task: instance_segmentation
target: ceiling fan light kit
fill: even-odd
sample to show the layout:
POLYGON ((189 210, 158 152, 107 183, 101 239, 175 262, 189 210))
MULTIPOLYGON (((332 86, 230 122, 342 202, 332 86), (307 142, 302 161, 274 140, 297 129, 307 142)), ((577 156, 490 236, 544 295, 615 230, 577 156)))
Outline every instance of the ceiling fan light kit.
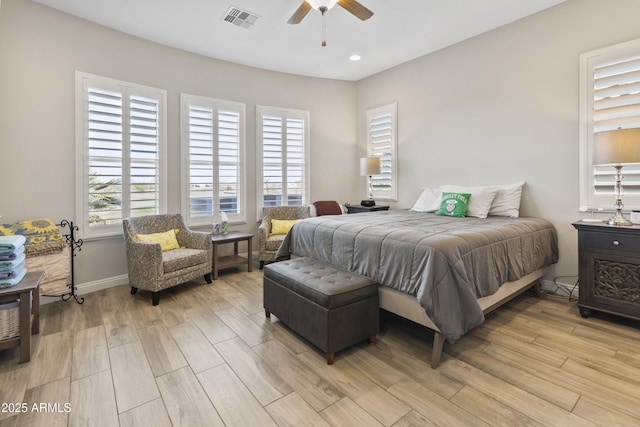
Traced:
POLYGON ((302 3, 287 22, 290 24, 299 24, 302 20, 312 8, 321 12, 322 16, 322 47, 326 46, 325 35, 325 22, 324 24, 325 13, 337 4, 361 20, 366 20, 373 16, 373 12, 368 9, 355 0, 307 0, 302 3))
POLYGON ((307 1, 311 6, 313 8, 320 11, 321 10, 320 8, 324 7, 325 11, 330 9, 338 3, 338 0, 307 0, 307 1))

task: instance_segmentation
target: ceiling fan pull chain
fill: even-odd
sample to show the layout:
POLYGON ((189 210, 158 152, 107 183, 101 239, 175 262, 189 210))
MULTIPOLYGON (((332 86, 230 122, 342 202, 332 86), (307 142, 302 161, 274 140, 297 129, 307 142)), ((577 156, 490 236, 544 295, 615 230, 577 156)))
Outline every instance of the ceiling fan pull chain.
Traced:
POLYGON ((325 17, 325 13, 328 9, 326 7, 322 6, 322 7, 318 8, 322 15, 322 47, 326 47, 326 34, 325 17))

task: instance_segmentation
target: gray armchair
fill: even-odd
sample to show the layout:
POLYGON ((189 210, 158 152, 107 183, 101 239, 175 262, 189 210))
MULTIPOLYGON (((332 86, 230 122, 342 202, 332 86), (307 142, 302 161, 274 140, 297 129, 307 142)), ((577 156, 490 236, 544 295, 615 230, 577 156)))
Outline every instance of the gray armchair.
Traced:
POLYGON ((153 215, 123 219, 123 224, 129 280, 131 287, 131 294, 135 294, 138 289, 152 291, 152 305, 159 305, 159 291, 188 281, 203 275, 207 283, 211 283, 212 259, 212 233, 196 232, 187 228, 180 214, 167 214, 165 215, 153 215), (143 242, 136 238, 136 234, 148 234, 165 232, 172 229, 180 230, 176 236, 180 248, 163 252, 159 243, 143 242))
POLYGON ((310 217, 310 206, 278 206, 276 207, 264 207, 262 221, 258 229, 258 242, 260 269, 264 267, 265 262, 273 261, 278 250, 281 244, 284 239, 285 235, 271 235, 271 219, 287 220, 302 219, 310 217))

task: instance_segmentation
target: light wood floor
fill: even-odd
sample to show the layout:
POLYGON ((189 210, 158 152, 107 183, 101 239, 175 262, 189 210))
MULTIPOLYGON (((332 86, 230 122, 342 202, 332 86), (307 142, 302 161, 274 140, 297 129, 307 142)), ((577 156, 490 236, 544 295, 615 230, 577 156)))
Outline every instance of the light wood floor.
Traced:
POLYGON ((41 333, 33 339, 32 361, 19 365, 17 348, 0 352, 0 427, 21 425, 64 426, 268 426, 333 425, 337 426, 524 425, 572 426, 577 425, 640 425, 640 331, 638 324, 600 315, 582 320, 574 303, 560 297, 523 295, 489 316, 485 324, 452 345, 447 344, 439 369, 429 368, 429 332, 385 314, 377 345, 364 343, 337 354, 335 364, 327 367, 324 356, 273 318, 265 319, 262 307, 262 272, 245 273, 231 269, 222 273, 220 279, 209 286, 203 281, 174 288, 162 294, 159 306, 152 307, 149 293, 140 291, 132 297, 126 285, 86 295, 84 305, 59 301, 42 306, 41 333), (19 413, 9 412, 21 403, 27 403, 19 413))

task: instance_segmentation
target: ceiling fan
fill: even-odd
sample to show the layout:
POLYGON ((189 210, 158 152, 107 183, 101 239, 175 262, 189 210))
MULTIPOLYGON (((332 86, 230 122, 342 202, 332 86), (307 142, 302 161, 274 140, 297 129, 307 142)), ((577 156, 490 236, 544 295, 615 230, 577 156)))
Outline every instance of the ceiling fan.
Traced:
POLYGON ((322 28, 323 35, 322 46, 326 46, 325 35, 325 28, 324 21, 325 13, 337 4, 361 20, 368 20, 373 14, 373 12, 355 0, 305 0, 298 8, 287 22, 289 24, 299 24, 302 20, 312 8, 321 12, 323 21, 322 28))

